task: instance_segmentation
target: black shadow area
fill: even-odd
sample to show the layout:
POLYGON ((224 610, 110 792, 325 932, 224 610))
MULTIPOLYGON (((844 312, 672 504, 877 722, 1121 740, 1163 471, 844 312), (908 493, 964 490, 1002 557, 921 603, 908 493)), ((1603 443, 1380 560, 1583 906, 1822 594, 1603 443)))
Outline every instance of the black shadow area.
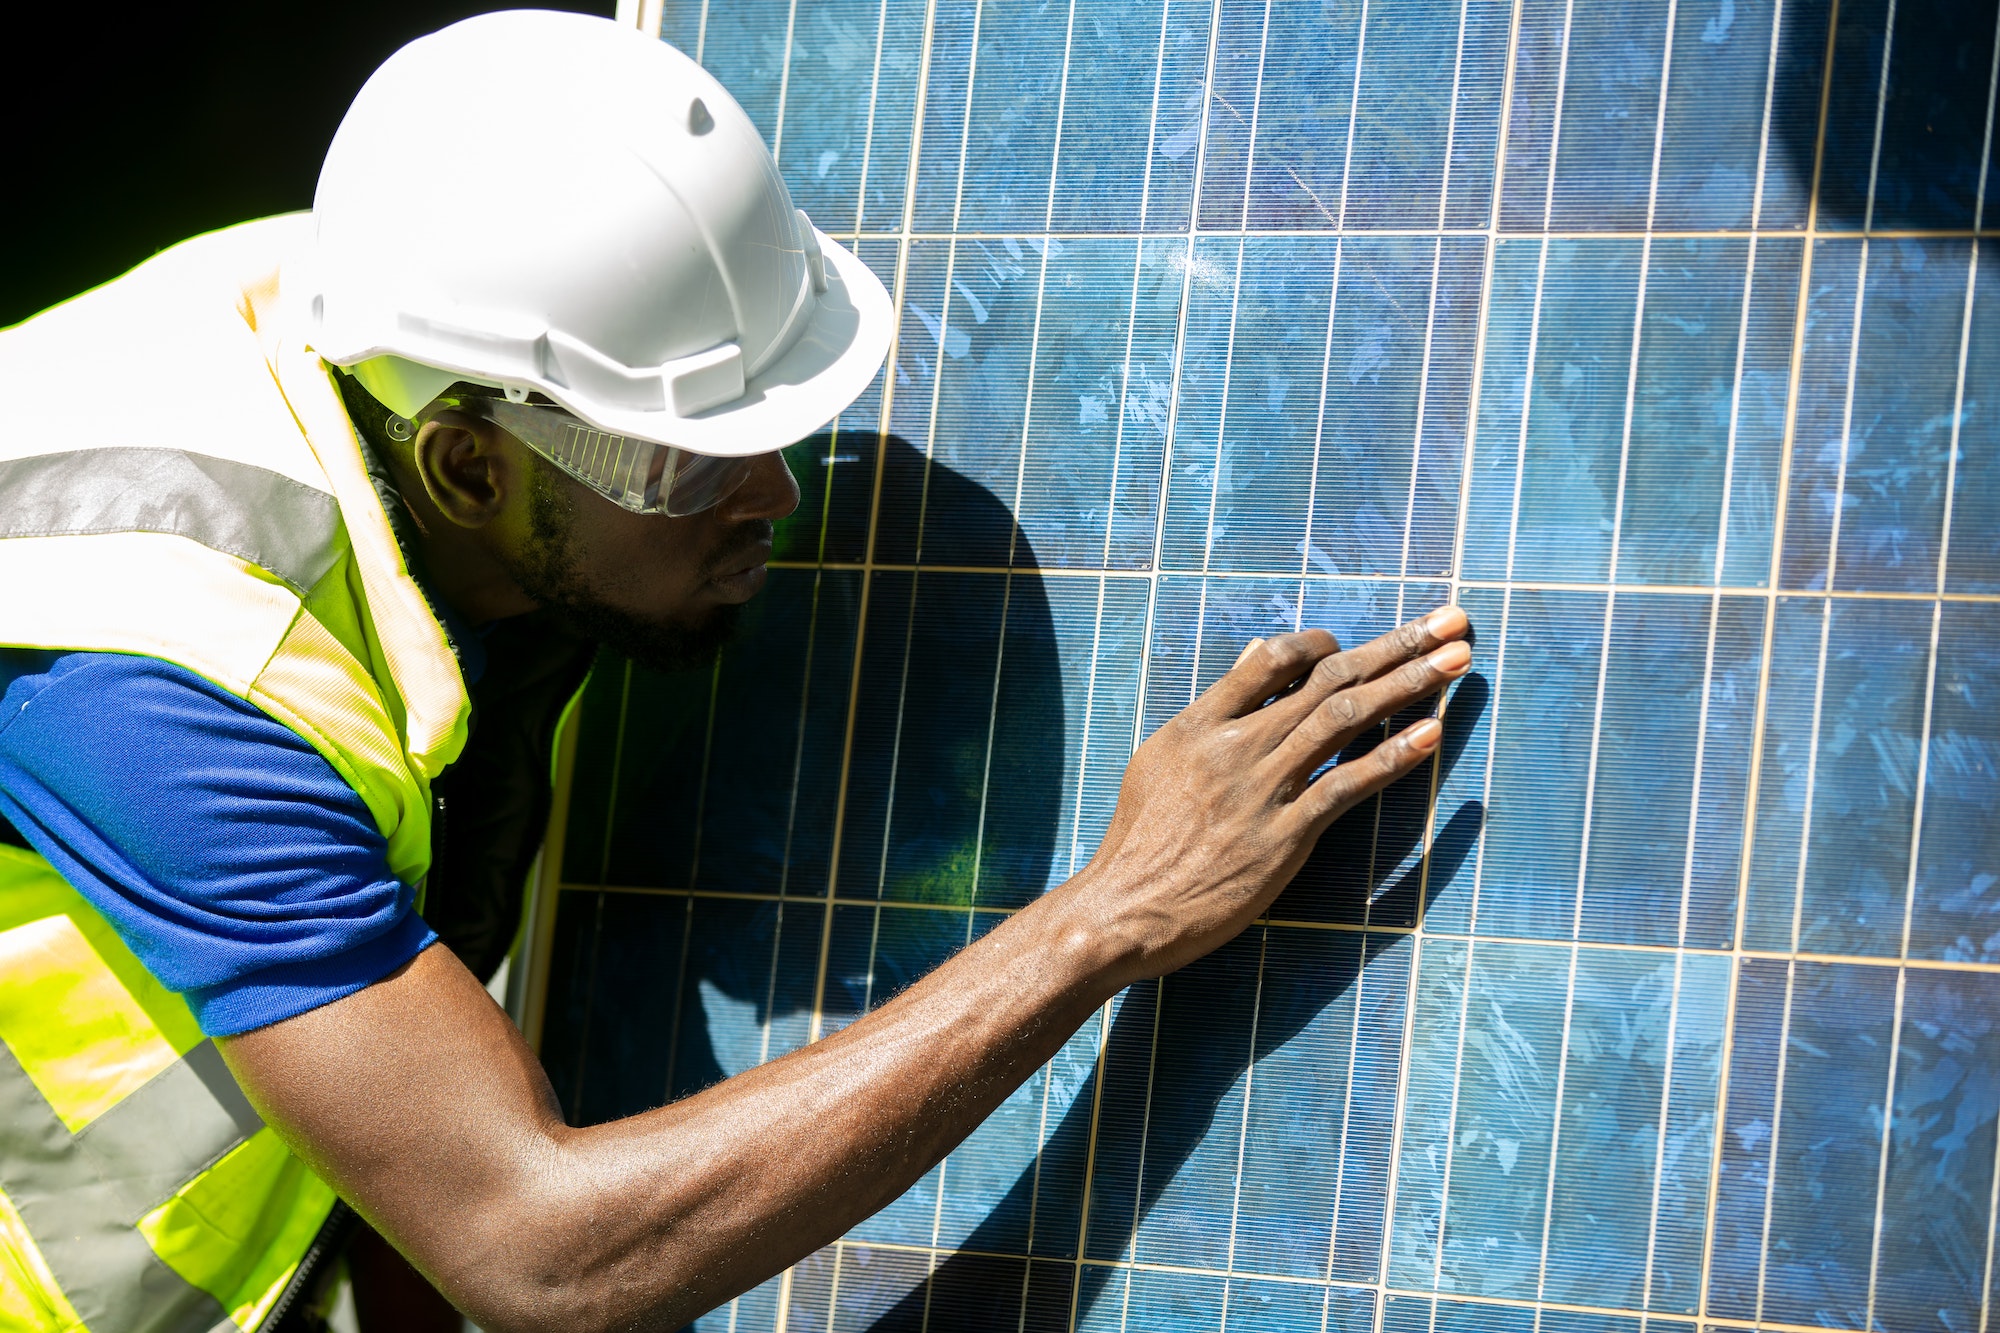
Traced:
MULTIPOLYGON (((571 1123, 602 1123, 687 1095, 806 1040, 817 1003, 829 1032, 894 994, 1048 884, 1060 816, 1066 747, 1064 694, 1051 607, 1026 536, 1015 531, 1016 568, 996 573, 778 569, 713 668, 661 675, 608 659, 599 665, 582 709, 564 880, 669 892, 566 891, 558 912, 542 1057, 571 1123), (829 958, 823 994, 815 985, 823 948, 829 958)), ((876 449, 891 468, 928 473, 924 503, 942 522, 984 529, 1014 520, 994 494, 897 437, 809 438, 789 455, 807 501, 777 540, 783 558, 841 545, 868 497, 876 449)))
MULTIPOLYGON (((948 1308, 952 1333, 1053 1333, 1071 1328, 1071 1295, 1079 1324, 1102 1295, 1116 1270, 1100 1265, 1078 1265, 1072 1294, 1067 1263, 1033 1262, 1006 1258, 994 1254, 1018 1247, 1013 1219, 1025 1212, 1040 1180, 1082 1177, 1090 1149, 1093 1109, 1109 1063, 1146 1058, 1157 1013, 1201 1014, 1229 1009, 1242 985, 1241 966, 1217 966, 1228 949, 1133 993, 1114 1020, 1104 1046, 1107 1054, 1053 1131, 1034 1164, 952 1256, 873 1320, 870 1333, 916 1333, 948 1308), (1047 1290, 1053 1270, 1065 1273, 1055 1300, 1047 1290)), ((1094 1257, 1122 1251, 1213 1124, 1214 1115, 1247 1065, 1285 1046, 1352 986, 1368 963, 1402 936, 1372 932, 1340 964, 1315 974, 1309 984, 1264 997, 1250 1051, 1233 1038, 1218 1040, 1192 1026, 1177 1033, 1173 1085, 1177 1113, 1150 1117, 1143 1169, 1132 1197, 1118 1200, 1132 1220, 1108 1237, 1093 1219, 1088 1250, 1094 1257)), ((1332 826, 1295 882, 1301 886, 1352 877, 1344 868, 1358 863, 1377 868, 1354 885, 1371 900, 1373 918, 1399 925, 1411 918, 1427 884, 1431 897, 1457 874, 1476 842, 1485 813, 1477 802, 1467 802, 1441 824, 1427 856, 1418 856, 1424 821, 1391 817, 1386 800, 1382 818, 1366 817, 1373 802, 1332 826)), ((1462 680, 1446 713, 1447 732, 1440 756, 1440 777, 1455 766, 1491 696, 1483 676, 1462 680)), ((1387 794, 1397 805, 1422 806, 1428 794, 1421 775, 1387 794)), ((1373 747, 1372 736, 1341 756, 1349 760, 1373 747)))
MULTIPOLYGON (((1820 230, 1966 229, 1973 225, 1982 174, 1990 153, 1986 132, 1999 0, 1840 0, 1836 16, 1831 0, 1808 0, 1785 8, 1773 102, 1775 138, 1798 182, 1811 183, 1818 167, 1820 230), (1818 112, 1824 96, 1824 128, 1818 112)), ((1988 211, 2000 181, 1989 171, 1986 178, 1988 211)))

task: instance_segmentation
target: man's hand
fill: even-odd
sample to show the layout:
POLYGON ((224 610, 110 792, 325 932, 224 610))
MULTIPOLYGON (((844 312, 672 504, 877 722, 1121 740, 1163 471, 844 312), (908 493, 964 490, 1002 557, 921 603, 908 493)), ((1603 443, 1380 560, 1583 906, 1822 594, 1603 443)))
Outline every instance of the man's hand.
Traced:
POLYGON ((1466 615, 1456 607, 1445 607, 1356 649, 1343 651, 1331 634, 1317 629, 1255 641, 1213 686, 1142 745, 1127 768, 1114 818, 1090 867, 1064 890, 1085 899, 1101 926, 1125 945, 1120 984, 1177 969, 1228 941, 1259 916, 1296 873, 1323 831, 1346 810, 1416 767, 1435 750, 1443 734, 1439 722, 1428 717, 1313 781, 1313 773, 1353 741, 1465 673, 1471 662, 1466 615))
POLYGON ((460 1307, 488 1330, 673 1329, 801 1259, 894 1199, 964 1138, 1116 992, 1136 978, 1173 969, 1222 944, 1265 910, 1337 814, 1414 767, 1438 745, 1439 724, 1427 719, 1312 781, 1320 766, 1356 737, 1440 689, 1469 666, 1465 616, 1451 607, 1348 653, 1320 630, 1258 642, 1204 696, 1139 749, 1102 848, 1083 874, 1025 907, 914 985, 838 1033, 670 1105, 604 1126, 566 1126, 535 1057, 473 977, 440 945, 358 995, 217 1044, 253 1103, 287 1143, 460 1307))

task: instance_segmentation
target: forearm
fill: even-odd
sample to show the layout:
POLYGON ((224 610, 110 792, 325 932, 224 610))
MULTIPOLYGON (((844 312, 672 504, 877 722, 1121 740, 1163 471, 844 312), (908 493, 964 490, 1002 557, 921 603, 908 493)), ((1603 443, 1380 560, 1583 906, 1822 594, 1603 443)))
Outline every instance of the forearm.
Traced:
POLYGON ((645 1310, 669 1329, 733 1296, 835 1239, 905 1191, 1046 1062, 1110 994, 1099 944, 1072 928, 1058 898, 1021 912, 885 1005, 834 1035, 655 1112, 561 1136, 558 1160, 595 1187, 569 1194, 572 1208, 588 1202, 595 1219, 568 1260, 578 1277, 574 1305, 604 1316, 645 1310))
POLYGON ((656 1111, 581 1130, 561 1123, 533 1057, 448 952, 432 949, 399 977, 331 1010, 371 1028, 387 1020, 410 1037, 397 1051, 366 1054, 397 1067, 366 1072, 437 1091, 438 1104, 372 1108, 373 1124, 330 1125, 297 1102, 299 1090, 364 1076, 349 1061, 339 1021, 322 1033, 284 1033, 287 1068, 267 1066, 258 1047, 266 1034, 313 1022, 313 1014, 223 1043, 226 1056, 273 1126, 472 1317, 489 1329, 675 1328, 826 1244, 903 1192, 1051 1056, 1111 992, 1113 968, 1104 943, 1071 908, 1078 895, 1058 890, 1001 925, 888 1003, 833 1036, 656 1111), (408 1006, 409 1013, 355 1014, 355 1004, 408 1006), (350 1145, 339 1161, 316 1149, 329 1136, 350 1145), (426 1066, 458 1077, 403 1078, 426 1066), (372 1139, 378 1150, 357 1154, 351 1145, 372 1139))

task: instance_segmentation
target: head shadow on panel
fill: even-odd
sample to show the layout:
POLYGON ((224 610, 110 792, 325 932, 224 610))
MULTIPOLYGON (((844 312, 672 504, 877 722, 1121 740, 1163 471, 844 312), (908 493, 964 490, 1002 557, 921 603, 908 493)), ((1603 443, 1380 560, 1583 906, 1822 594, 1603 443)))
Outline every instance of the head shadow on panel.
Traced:
POLYGON ((1773 148, 1800 187, 1818 182, 1818 228, 1824 232, 1971 229, 1983 180, 1989 204, 2000 182, 1992 177, 1987 131, 1999 3, 1994 0, 1920 0, 1892 5, 1876 0, 1830 6, 1825 0, 1785 6, 1772 99, 1773 148))
MULTIPOLYGON (((1839 558, 1892 568, 1936 539, 1941 505, 1956 511, 1948 532, 1951 578, 1965 591, 1989 591, 2000 560, 2000 526, 1985 520, 1996 500, 1992 401, 1994 245, 1972 231, 1993 228, 2000 189, 1995 128, 1996 54, 2000 54, 2000 0, 1807 0, 1784 6, 1768 114, 1775 180, 1765 194, 1767 229, 1773 193, 1790 195, 1779 228, 1803 225, 1808 195, 1815 207, 1811 286, 1798 420, 1800 446, 1812 439, 1806 424, 1814 393, 1847 389, 1853 408, 1825 412, 1817 452, 1795 451, 1793 487, 1819 506, 1864 507, 1843 521, 1839 558), (1835 369, 1814 371, 1813 357, 1830 357, 1835 369), (1842 355, 1856 358, 1847 374, 1842 355)), ((1843 578, 1817 550, 1794 576, 1843 578)), ((1821 542, 1808 522, 1786 540, 1821 542)), ((1796 245, 1796 240, 1767 231, 1759 244, 1796 245)))
POLYGON ((712 667, 658 674, 605 658, 584 698, 564 857, 563 882, 669 892, 564 892, 556 926, 541 1055, 570 1121, 589 1124, 636 1113, 703 1088, 808 1039, 816 1011, 828 1032, 900 990, 994 921, 1041 890, 1055 865, 1068 737, 1055 625, 1032 551, 999 497, 900 438, 817 435, 789 452, 806 500, 775 548, 794 567, 775 569, 712 667), (859 571, 876 448, 890 480, 915 478, 927 527, 1013 547, 1012 573, 859 571), (823 894, 832 882, 842 903, 829 922, 823 894), (824 991, 815 986, 824 942, 829 950, 824 991), (831 568, 802 567, 819 549, 831 568), (874 922, 866 899, 888 906, 874 922))

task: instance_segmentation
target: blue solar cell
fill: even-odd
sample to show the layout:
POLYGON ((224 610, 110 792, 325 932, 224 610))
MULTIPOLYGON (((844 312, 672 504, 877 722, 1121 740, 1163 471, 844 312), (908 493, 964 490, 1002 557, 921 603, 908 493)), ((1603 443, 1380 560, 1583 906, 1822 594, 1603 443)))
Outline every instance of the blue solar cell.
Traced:
POLYGON ((1775 1166, 1760 1317, 1777 1322, 1823 1322, 1834 1327, 1866 1328, 1869 1284, 1888 1059, 1892 1046, 1895 974, 1884 968, 1803 963, 1795 966, 1773 1151, 1775 1166))
POLYGON ((714 670, 667 678, 607 661, 581 706, 559 870, 544 906, 542 1053, 572 1119, 623 1115, 841 1028, 1091 859, 1132 748, 1219 677, 1249 637, 1317 624, 1354 644, 1450 599, 1473 618, 1478 670, 1455 690, 1436 771, 1345 815, 1263 922, 1201 965, 1128 990, 907 1195, 843 1240, 697 1324, 702 1330, 1317 1330, 1321 1333, 1690 1333, 1714 1320, 1854 1330, 1974 1329, 1993 1295, 2000 943, 2000 426, 2000 311, 1991 259, 1997 0, 1655 0, 1619 7, 1504 0, 935 0, 667 0, 661 33, 719 73, 773 145, 797 203, 874 267, 901 305, 890 363, 854 408, 790 454, 804 493, 767 590, 714 670))
POLYGON ((1973 1324, 1982 1305, 1978 1262, 1987 1232, 1987 1211, 1962 1182, 1991 1178, 1995 1116, 2000 1110, 2000 1089, 1987 1071, 2000 1067, 2000 999, 1991 974, 1917 973, 1909 977, 1904 1000, 1888 1159, 1883 1202, 1885 1221, 1875 1303, 1885 1327, 1921 1327, 1926 1320, 1973 1324))
POLYGON ((1783 1058, 1785 1008, 1788 990, 1786 965, 1770 960, 1752 959, 1743 961, 1737 977, 1727 1078, 1727 1102, 1716 1140, 1719 1152, 1711 1226, 1712 1255, 1704 1298, 1707 1312, 1725 1319, 1756 1320, 1760 1308, 1769 1193, 1772 1182, 1772 1144, 1776 1107, 1778 1065, 1783 1058))

